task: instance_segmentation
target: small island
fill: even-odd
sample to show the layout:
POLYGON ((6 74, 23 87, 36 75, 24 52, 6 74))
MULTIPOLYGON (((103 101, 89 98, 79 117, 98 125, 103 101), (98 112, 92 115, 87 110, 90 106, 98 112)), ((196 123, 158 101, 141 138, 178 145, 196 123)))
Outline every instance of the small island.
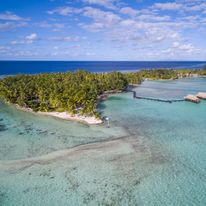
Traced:
POLYGON ((108 94, 125 91, 129 85, 139 85, 143 80, 148 79, 154 80, 161 79, 175 79, 193 76, 206 76, 206 69, 196 70, 187 70, 157 69, 155 70, 142 70, 138 72, 120 73, 122 72, 100 73, 91 73, 83 70, 79 70, 75 72, 57 73, 47 73, 31 75, 19 75, 7 77, 0 80, 0 97, 6 102, 15 105, 18 109, 22 109, 26 111, 35 112, 42 115, 48 115, 63 119, 79 121, 91 124, 98 124, 102 123, 101 115, 97 110, 97 106, 100 101, 105 98, 108 94))

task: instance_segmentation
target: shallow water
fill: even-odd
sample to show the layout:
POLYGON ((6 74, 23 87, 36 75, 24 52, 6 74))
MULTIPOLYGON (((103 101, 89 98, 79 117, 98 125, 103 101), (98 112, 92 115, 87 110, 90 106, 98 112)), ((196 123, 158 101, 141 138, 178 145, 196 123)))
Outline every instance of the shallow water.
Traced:
POLYGON ((81 124, 76 122, 66 121, 26 112, 17 110, 16 108, 0 103, 0 110, 1 114, 0 119, 0 160, 19 159, 33 157, 38 156, 49 153, 54 151, 72 147, 80 145, 98 141, 102 141, 106 139, 111 139, 128 135, 124 129, 117 126, 105 129, 106 125, 96 126, 89 126, 85 124, 81 124))
MULTIPOLYGON (((100 105, 103 115, 111 117, 111 127, 107 129, 106 125, 92 126, 35 115, 19 111, 12 107, 0 104, 0 205, 50 205, 140 205, 206 205, 206 199, 206 113, 206 101, 196 104, 187 102, 171 103, 173 104, 133 99, 131 93, 114 95, 100 105)), ((149 81, 134 89, 139 94, 149 96, 169 98, 180 98, 189 93, 195 93, 199 91, 205 91, 206 85, 206 79, 196 78, 171 81, 149 81)))

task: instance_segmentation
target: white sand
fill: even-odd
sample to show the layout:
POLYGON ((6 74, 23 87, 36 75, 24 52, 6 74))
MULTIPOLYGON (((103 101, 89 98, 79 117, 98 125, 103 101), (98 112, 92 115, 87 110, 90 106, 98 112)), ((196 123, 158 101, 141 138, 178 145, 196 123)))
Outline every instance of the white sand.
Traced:
POLYGON ((85 116, 79 115, 75 114, 77 115, 72 115, 66 112, 34 112, 31 108, 27 108, 21 107, 20 106, 16 104, 15 106, 16 108, 24 111, 33 113, 42 115, 55 117, 60 119, 69 120, 77 121, 82 122, 93 125, 98 124, 104 123, 103 122, 101 119, 98 119, 94 116, 85 116))
POLYGON ((66 112, 37 112, 37 113, 42 115, 51 116, 66 120, 73 120, 87 123, 88 124, 101 124, 103 121, 100 119, 98 119, 93 116, 86 116, 76 115, 72 115, 66 112))

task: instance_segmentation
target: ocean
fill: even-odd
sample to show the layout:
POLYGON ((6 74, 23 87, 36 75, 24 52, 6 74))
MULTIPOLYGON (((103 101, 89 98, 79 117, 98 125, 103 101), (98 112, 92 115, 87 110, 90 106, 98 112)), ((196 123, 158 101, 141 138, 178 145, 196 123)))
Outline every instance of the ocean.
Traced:
MULTIPOLYGON (((99 104, 98 109, 103 115, 110 117, 110 129, 106 123, 99 125, 87 125, 75 122, 61 120, 17 110, 12 106, 0 102, 0 206, 20 206, 24 205, 37 206, 41 205, 48 206, 94 206, 99 205, 104 206, 108 205, 119 206, 131 205, 150 206, 206 206, 206 200, 206 119, 205 111, 206 101, 202 100, 200 104, 185 102, 168 103, 133 99, 131 92, 113 95, 99 104)), ((186 78, 185 79, 158 81, 145 81, 139 86, 133 89, 140 95, 172 99, 181 98, 190 93, 195 94, 199 91, 206 92, 206 78, 186 78)), ((24 70, 25 74, 30 70, 24 70)))
POLYGON ((170 68, 176 69, 187 68, 202 68, 206 63, 206 62, 194 61, 0 61, 0 75, 13 75, 21 73, 26 74, 31 74, 45 72, 60 72, 73 71, 79 69, 83 69, 92 72, 99 72, 120 71, 134 71, 142 69, 147 69, 170 68))

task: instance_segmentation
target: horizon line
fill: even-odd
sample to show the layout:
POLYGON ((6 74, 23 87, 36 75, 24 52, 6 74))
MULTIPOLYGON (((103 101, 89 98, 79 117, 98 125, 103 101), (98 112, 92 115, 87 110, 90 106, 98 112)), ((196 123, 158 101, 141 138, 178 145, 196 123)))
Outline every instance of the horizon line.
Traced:
POLYGON ((51 61, 56 62, 54 61, 58 62, 56 61, 63 62, 206 62, 206 60, 56 60, 42 59, 38 59, 40 60, 36 59, 35 60, 29 59, 10 59, 12 60, 8 59, 2 60, 0 58, 0 61, 45 61, 45 62, 47 61, 51 61))

